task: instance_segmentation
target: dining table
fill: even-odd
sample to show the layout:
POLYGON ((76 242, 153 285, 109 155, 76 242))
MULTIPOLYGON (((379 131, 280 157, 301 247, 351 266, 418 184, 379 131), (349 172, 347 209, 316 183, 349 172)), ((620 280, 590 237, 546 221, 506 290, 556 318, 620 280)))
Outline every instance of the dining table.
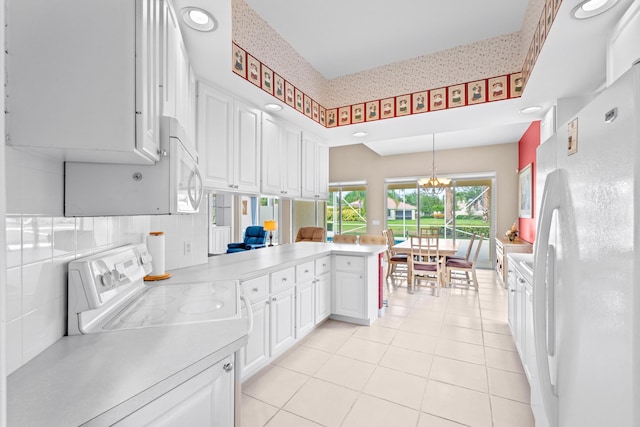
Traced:
MULTIPOLYGON (((459 241, 452 239, 438 239, 438 253, 442 261, 447 256, 453 256, 457 253, 459 246, 459 241)), ((411 257, 411 239, 407 239, 392 246, 392 251, 398 254, 407 254, 407 258, 411 257)), ((408 259, 407 266, 407 284, 409 289, 412 289, 412 264, 409 259, 408 259)), ((445 272, 441 272, 441 281, 445 272)))

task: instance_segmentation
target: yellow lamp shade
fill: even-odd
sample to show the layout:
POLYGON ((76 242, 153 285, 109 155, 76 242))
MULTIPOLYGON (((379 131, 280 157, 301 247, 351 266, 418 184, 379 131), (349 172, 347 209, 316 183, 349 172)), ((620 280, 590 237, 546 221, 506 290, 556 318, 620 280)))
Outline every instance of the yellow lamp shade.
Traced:
POLYGON ((264 229, 267 231, 273 231, 277 230, 277 221, 275 220, 265 220, 264 223, 264 229))

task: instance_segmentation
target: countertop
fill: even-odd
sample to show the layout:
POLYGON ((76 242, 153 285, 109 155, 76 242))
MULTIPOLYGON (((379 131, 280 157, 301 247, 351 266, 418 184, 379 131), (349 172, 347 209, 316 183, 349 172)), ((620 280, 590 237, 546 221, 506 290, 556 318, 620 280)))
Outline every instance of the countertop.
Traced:
POLYGON ((534 255, 530 253, 509 253, 507 258, 510 258, 512 262, 510 265, 517 269, 522 273, 531 285, 533 282, 533 269, 534 255))
MULTIPOLYGON (((134 329, 64 337, 48 348, 8 377, 8 421, 10 426, 76 426, 86 423, 93 426, 109 425, 201 372, 246 344, 247 340, 246 318, 237 320, 134 329)), ((205 264, 171 271, 173 277, 161 283, 165 284, 222 279, 246 280, 326 255, 336 254, 362 256, 376 255, 387 248, 383 245, 363 245, 302 242, 209 258, 205 264)))

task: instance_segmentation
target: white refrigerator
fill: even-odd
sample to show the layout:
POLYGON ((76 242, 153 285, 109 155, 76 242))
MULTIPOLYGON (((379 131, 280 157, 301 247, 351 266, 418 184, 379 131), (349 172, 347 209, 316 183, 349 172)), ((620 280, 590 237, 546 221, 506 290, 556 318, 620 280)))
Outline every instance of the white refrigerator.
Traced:
POLYGON ((640 65, 636 65, 601 93, 566 124, 559 127, 556 134, 538 147, 536 162, 536 178, 539 191, 537 236, 534 248, 534 328, 537 369, 536 383, 531 388, 540 390, 542 405, 533 408, 537 424, 553 427, 640 427, 640 278, 638 274, 640 255, 636 250, 640 239, 640 184, 637 171, 640 166, 640 65))

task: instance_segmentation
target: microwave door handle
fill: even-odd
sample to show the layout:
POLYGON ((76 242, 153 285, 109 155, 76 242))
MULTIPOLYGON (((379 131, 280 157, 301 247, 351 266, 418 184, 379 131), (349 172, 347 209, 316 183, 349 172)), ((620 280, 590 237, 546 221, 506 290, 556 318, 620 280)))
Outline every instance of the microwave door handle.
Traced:
POLYGON ((202 179, 198 169, 196 167, 189 177, 188 186, 187 192, 189 200, 194 210, 198 210, 202 198, 203 192, 202 183, 202 179), (195 178, 196 184, 194 187, 194 179, 195 178))

